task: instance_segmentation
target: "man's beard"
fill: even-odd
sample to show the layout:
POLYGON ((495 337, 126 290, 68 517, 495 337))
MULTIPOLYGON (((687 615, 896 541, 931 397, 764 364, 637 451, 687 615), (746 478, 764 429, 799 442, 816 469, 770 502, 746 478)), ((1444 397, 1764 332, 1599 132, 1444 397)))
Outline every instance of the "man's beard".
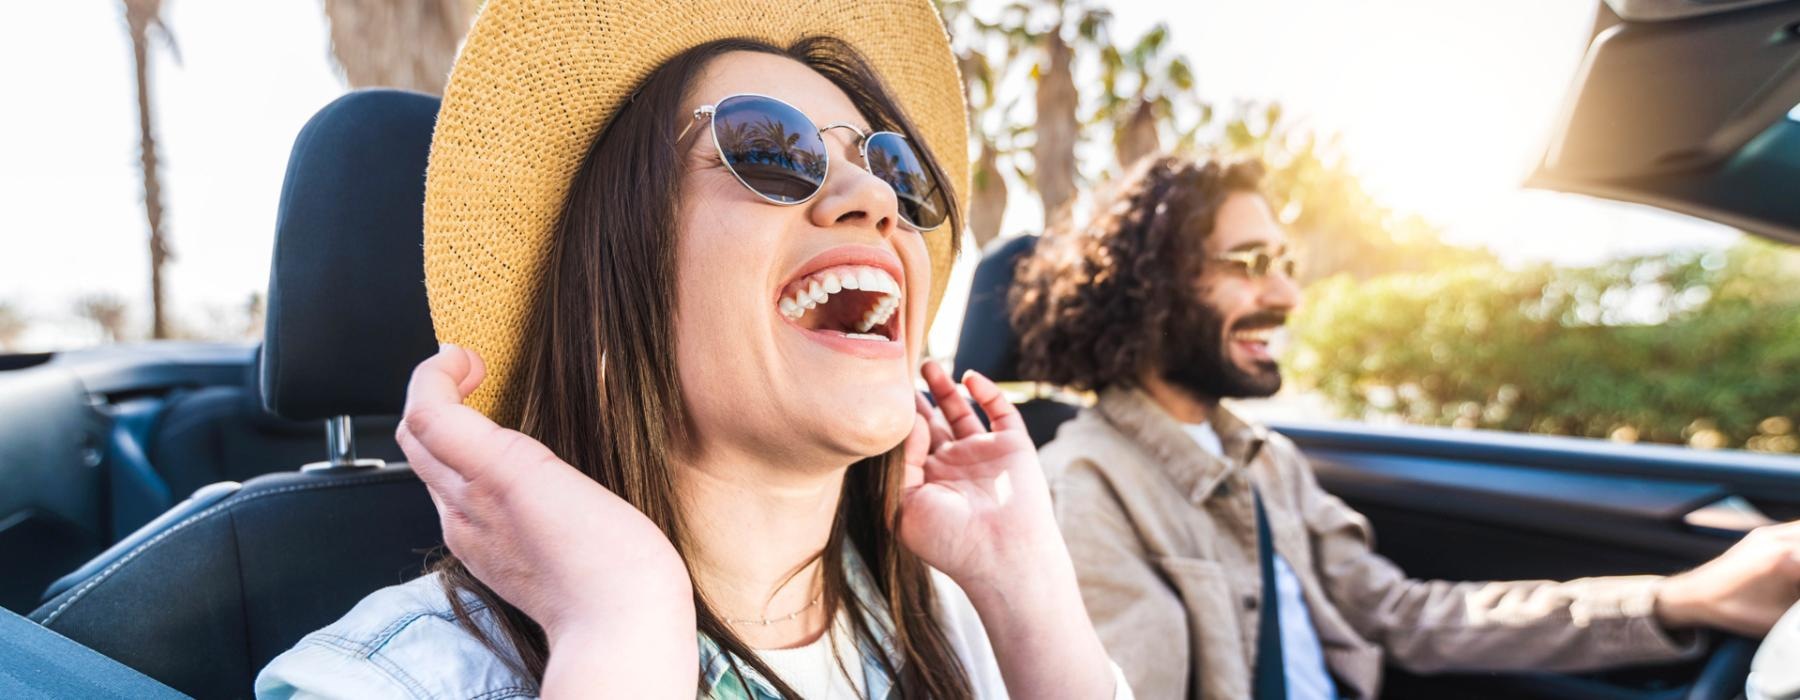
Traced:
MULTIPOLYGON (((1278 365, 1272 361, 1261 363, 1252 371, 1246 371, 1231 360, 1223 316, 1205 303, 1192 303, 1179 308, 1170 320, 1161 355, 1162 376, 1165 380, 1198 396, 1210 398, 1262 398, 1275 394, 1281 386, 1282 379, 1278 365)), ((1234 325, 1238 328, 1256 328, 1284 323, 1286 315, 1276 312, 1259 312, 1241 319, 1234 325)))

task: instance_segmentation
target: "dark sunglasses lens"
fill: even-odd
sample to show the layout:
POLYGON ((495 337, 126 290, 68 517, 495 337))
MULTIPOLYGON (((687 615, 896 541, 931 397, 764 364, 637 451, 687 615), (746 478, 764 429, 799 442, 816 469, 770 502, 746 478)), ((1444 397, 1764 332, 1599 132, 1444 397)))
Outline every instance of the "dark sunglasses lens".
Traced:
POLYGON ((866 144, 868 167, 872 173, 892 186, 898 197, 900 213, 912 225, 921 230, 930 230, 942 225, 948 215, 947 198, 940 185, 926 168, 921 158, 903 136, 892 132, 879 132, 869 137, 866 144))
POLYGON ((799 111, 776 100, 757 96, 732 96, 717 106, 713 118, 713 127, 722 156, 729 167, 752 190, 769 199, 783 203, 805 201, 819 190, 826 176, 827 158, 824 142, 815 125, 799 111))

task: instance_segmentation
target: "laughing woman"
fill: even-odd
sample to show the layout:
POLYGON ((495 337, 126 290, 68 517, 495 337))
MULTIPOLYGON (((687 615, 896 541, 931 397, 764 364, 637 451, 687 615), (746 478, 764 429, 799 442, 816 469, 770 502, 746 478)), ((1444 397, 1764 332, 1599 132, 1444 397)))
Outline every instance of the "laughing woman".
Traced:
POLYGON ((992 420, 989 433, 938 366, 922 370, 941 413, 913 391, 926 326, 944 286, 967 184, 963 100, 948 39, 928 0, 535 0, 489 0, 460 54, 438 119, 427 179, 425 271, 435 327, 448 346, 416 369, 399 438, 437 505, 452 558, 419 580, 378 591, 271 663, 257 680, 258 696, 459 697, 851 698, 1129 697, 1086 616, 1032 446, 1016 413, 989 380, 969 375, 962 384, 992 420))

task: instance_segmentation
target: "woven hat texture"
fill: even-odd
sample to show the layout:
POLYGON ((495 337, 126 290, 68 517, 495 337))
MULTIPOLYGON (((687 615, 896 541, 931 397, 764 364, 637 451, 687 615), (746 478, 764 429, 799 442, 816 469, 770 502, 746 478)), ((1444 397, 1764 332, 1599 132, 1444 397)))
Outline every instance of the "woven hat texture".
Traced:
MULTIPOLYGON (((805 37, 828 36, 847 42, 873 65, 946 173, 959 202, 966 202, 969 188, 966 109, 956 64, 944 26, 928 0, 489 0, 481 10, 451 72, 431 146, 425 201, 425 272, 432 318, 439 340, 476 350, 485 361, 488 378, 467 402, 504 425, 513 424, 520 398, 502 394, 513 382, 528 333, 531 306, 540 298, 555 227, 570 185, 590 145, 628 95, 659 65, 688 48, 719 39, 749 38, 785 47, 805 37)), ((928 307, 934 316, 947 281, 954 244, 962 233, 946 226, 925 234, 932 262, 933 284, 928 307)))

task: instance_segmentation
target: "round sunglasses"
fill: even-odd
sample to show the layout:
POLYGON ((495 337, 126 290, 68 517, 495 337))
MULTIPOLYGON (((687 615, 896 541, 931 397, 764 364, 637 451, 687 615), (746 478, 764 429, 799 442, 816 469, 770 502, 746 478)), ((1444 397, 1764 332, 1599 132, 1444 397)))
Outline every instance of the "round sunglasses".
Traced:
POLYGON ((822 190, 831 163, 823 133, 835 129, 847 129, 857 135, 859 152, 867 170, 891 186, 897 195, 900 216, 915 229, 926 232, 940 227, 948 217, 948 204, 941 186, 903 134, 890 131, 865 132, 853 125, 837 121, 820 128, 797 108, 776 98, 748 93, 730 95, 717 103, 696 108, 692 122, 676 137, 679 143, 700 120, 709 120, 713 141, 725 165, 745 187, 766 201, 780 205, 803 205, 822 190))
POLYGON ((1297 279, 1299 268, 1297 257, 1292 251, 1273 254, 1266 250, 1253 250, 1222 253, 1209 256, 1208 260, 1229 263, 1241 268, 1252 279, 1260 279, 1277 270, 1291 280, 1297 279))

